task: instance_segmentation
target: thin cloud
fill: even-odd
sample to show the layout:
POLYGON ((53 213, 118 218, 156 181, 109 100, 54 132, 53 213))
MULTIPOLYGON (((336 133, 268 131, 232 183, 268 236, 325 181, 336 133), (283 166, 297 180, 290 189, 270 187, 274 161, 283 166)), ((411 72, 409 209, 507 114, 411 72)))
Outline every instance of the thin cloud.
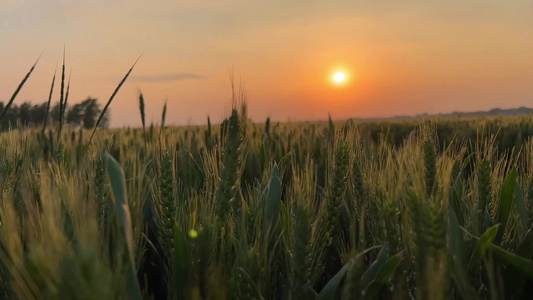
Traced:
POLYGON ((138 76, 133 77, 131 81, 140 82, 161 82, 176 81, 202 79, 206 79, 206 77, 198 74, 190 73, 175 73, 177 74, 160 75, 138 76))

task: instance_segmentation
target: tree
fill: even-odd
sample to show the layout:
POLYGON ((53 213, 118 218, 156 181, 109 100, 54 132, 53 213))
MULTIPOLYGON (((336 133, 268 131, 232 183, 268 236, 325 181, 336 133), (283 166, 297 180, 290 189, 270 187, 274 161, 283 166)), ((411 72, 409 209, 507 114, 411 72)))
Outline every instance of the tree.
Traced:
POLYGON ((75 104, 67 113, 66 121, 69 124, 78 126, 81 125, 83 117, 84 117, 84 108, 82 104, 75 104))
MULTIPOLYGON (((5 126, 4 126, 6 122, 5 123, 5 118, 1 120, 0 121, 0 130, 4 130, 5 126)), ((3 102, 0 101, 0 115, 3 111, 5 106, 3 102)))
POLYGON ((31 109, 30 114, 33 126, 34 125, 42 125, 44 122, 46 117, 46 113, 47 103, 41 103, 43 104, 34 105, 31 109))
POLYGON ((109 126, 111 110, 108 108, 103 116, 101 121, 99 125, 99 127, 103 128, 107 128, 109 126))
POLYGON ((54 123, 59 123, 60 112, 59 103, 59 102, 57 103, 51 107, 49 114, 51 119, 54 123))
POLYGON ((2 130, 8 130, 10 127, 13 128, 17 127, 19 118, 19 107, 16 105, 12 105, 7 111, 2 120, 0 125, 2 130))
POLYGON ((29 102, 25 102, 20 106, 19 111, 19 118, 22 126, 25 127, 29 126, 32 120, 31 119, 31 105, 29 102))
MULTIPOLYGON (((10 128, 16 128, 19 126, 36 126, 43 125, 46 118, 47 102, 40 104, 32 105, 28 102, 25 102, 19 106, 13 104, 6 113, 0 124, 0 130, 4 131, 10 128)), ((94 128, 96 122, 102 111, 97 99, 89 97, 87 99, 65 110, 65 123, 74 126, 83 126, 83 128, 90 129, 94 128)), ((55 103, 50 109, 49 114, 49 120, 54 123, 59 123, 60 112, 59 107, 59 103, 55 103)), ((109 110, 107 110, 101 120, 99 127, 107 127, 109 124, 109 110)), ((6 105, 0 101, 0 111, 1 113, 6 105)))
POLYGON ((94 128, 95 124, 100 112, 100 110, 96 99, 92 98, 89 98, 82 102, 84 106, 83 127, 86 129, 90 129, 94 128))
MULTIPOLYGON (((96 98, 89 97, 80 103, 76 104, 71 108, 67 111, 67 115, 66 120, 68 124, 78 126, 82 126, 86 129, 91 129, 95 127, 96 122, 102 111, 98 102, 96 98)), ((109 120, 109 116, 108 112, 105 113, 99 125, 101 127, 107 127, 109 120)), ((54 110, 57 108, 55 107, 52 109, 54 110)), ((55 114, 55 111, 54 112, 51 114, 55 114)))

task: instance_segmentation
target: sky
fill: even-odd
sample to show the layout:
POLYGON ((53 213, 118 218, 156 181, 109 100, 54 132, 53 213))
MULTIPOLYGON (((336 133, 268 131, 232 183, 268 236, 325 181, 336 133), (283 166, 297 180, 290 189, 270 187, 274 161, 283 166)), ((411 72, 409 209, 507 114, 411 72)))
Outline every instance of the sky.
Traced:
MULTIPOLYGON (((167 124, 205 124, 208 115, 216 123, 228 114, 232 104, 231 73, 239 87, 241 82, 247 96, 248 114, 254 121, 263 122, 267 117, 280 121, 326 120, 328 113, 335 119, 380 117, 529 106, 533 107, 533 0, 496 1, 492 0, 407 1, 305 0, 181 0, 107 0, 78 1, 74 0, 0 0, 0 101, 7 101, 36 59, 42 54, 36 69, 15 101, 41 103, 46 100, 56 65, 61 63, 64 46, 66 51, 67 72, 71 73, 70 103, 80 102, 90 96, 105 103, 137 57, 143 55, 110 107, 112 126, 139 126, 138 95, 141 90, 145 98, 147 121, 159 122, 164 103, 168 103, 167 124), (334 84, 331 79, 336 71, 345 72, 347 80, 342 84, 334 84)), ((56 89, 53 101, 58 101, 60 92, 56 89)))

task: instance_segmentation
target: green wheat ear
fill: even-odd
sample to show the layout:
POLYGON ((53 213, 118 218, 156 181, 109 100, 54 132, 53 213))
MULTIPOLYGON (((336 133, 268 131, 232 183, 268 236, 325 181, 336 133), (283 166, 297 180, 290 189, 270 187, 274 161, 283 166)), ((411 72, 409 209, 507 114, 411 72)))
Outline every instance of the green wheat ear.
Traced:
POLYGON ((390 199, 384 202, 381 214, 384 219, 384 234, 387 242, 392 253, 400 250, 401 240, 400 236, 401 228, 401 223, 399 223, 398 212, 395 200, 390 199))
POLYGON ((447 215, 442 207, 440 207, 434 203, 428 203, 426 209, 424 210, 426 227, 425 234, 426 255, 424 258, 424 268, 421 273, 420 290, 425 297, 432 295, 438 298, 448 293, 447 288, 447 283, 448 279, 446 259, 447 224, 446 219, 447 215))
POLYGON ((353 163, 352 169, 353 189, 353 204, 351 208, 354 210, 349 213, 353 216, 359 216, 359 209, 363 206, 365 197, 365 191, 363 177, 360 166, 359 161, 357 157, 355 157, 353 163))
POLYGON ((145 117, 145 101, 142 92, 141 92, 139 96, 139 109, 141 117, 142 127, 143 132, 144 150, 147 151, 147 138, 146 134, 145 117))
POLYGON ((424 140, 423 148, 425 171, 426 191, 428 196, 430 196, 435 188, 436 178, 436 158, 435 149, 433 143, 430 139, 424 140))
POLYGON ((342 143, 337 146, 334 159, 333 173, 330 186, 329 186, 326 205, 327 213, 328 233, 334 237, 340 223, 339 222, 340 210, 344 200, 347 187, 347 182, 346 180, 348 176, 349 154, 348 148, 346 143, 342 143))
POLYGON ((108 187, 106 183, 105 170, 106 166, 105 155, 106 154, 102 153, 97 156, 95 170, 95 189, 98 209, 97 214, 98 223, 99 227, 102 232, 106 229, 107 220, 108 218, 110 201, 109 196, 109 191, 108 187))
POLYGON ((159 238, 165 253, 169 257, 173 250, 174 244, 174 222, 176 215, 176 208, 174 196, 174 185, 172 161, 167 151, 164 151, 161 162, 161 172, 159 180, 160 194, 159 213, 160 211, 159 230, 159 238))
POLYGON ((437 258, 439 253, 445 248, 446 244, 446 231, 447 225, 445 219, 445 214, 443 210, 434 203, 429 203, 429 209, 426 213, 428 214, 427 221, 426 232, 425 230, 427 244, 428 248, 428 254, 433 256, 433 257, 437 258))
POLYGON ((268 136, 270 133, 270 117, 268 117, 265 122, 265 134, 268 136))
POLYGON ((231 207, 234 203, 238 188, 237 184, 238 174, 241 164, 241 146, 243 138, 243 135, 241 131, 241 126, 238 113, 236 109, 232 109, 232 114, 229 120, 228 127, 227 140, 225 144, 225 150, 223 158, 223 167, 221 171, 221 178, 219 186, 216 193, 216 211, 221 220, 229 213, 231 207))
POLYGON ((424 268, 424 264, 426 255, 425 234, 425 213, 423 204, 415 193, 412 189, 406 199, 410 223, 410 227, 412 231, 412 247, 411 251, 415 261, 415 266, 418 277, 424 268))
POLYGON ((213 147, 212 134, 212 128, 210 118, 208 115, 207 120, 207 128, 204 132, 204 142, 207 150, 210 151, 211 151, 213 147))
POLYGON ((335 129, 334 124, 331 118, 331 116, 328 112, 328 122, 329 126, 328 135, 329 142, 330 142, 332 146, 335 140, 335 129))
POLYGON ((290 291, 292 300, 301 300, 312 299, 313 295, 312 287, 310 282, 311 276, 311 230, 310 217, 307 209, 302 205, 297 205, 295 209, 295 216, 293 231, 291 250, 292 255, 291 266, 291 270, 290 291))
POLYGON ((161 124, 161 125, 162 130, 165 126, 166 117, 167 109, 167 103, 166 100, 162 111, 161 124))

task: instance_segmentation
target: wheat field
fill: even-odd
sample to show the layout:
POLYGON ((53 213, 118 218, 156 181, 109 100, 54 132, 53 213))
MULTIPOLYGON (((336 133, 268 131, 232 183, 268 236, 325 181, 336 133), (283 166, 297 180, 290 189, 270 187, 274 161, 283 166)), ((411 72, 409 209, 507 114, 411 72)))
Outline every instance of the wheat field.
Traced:
MULTIPOLYGON (((397 299, 527 299, 533 292, 533 165, 533 120, 530 116, 506 118, 440 119, 391 122, 338 121, 290 123, 254 123, 249 120, 245 100, 236 98, 231 113, 221 124, 184 127, 164 126, 166 107, 160 125, 145 125, 144 98, 139 96, 141 128, 83 130, 55 124, 36 129, 11 130, 0 134, 0 299, 397 299)), ((62 77, 60 107, 65 107, 69 96, 62 77)), ((127 75, 107 102, 107 109, 127 75)))

